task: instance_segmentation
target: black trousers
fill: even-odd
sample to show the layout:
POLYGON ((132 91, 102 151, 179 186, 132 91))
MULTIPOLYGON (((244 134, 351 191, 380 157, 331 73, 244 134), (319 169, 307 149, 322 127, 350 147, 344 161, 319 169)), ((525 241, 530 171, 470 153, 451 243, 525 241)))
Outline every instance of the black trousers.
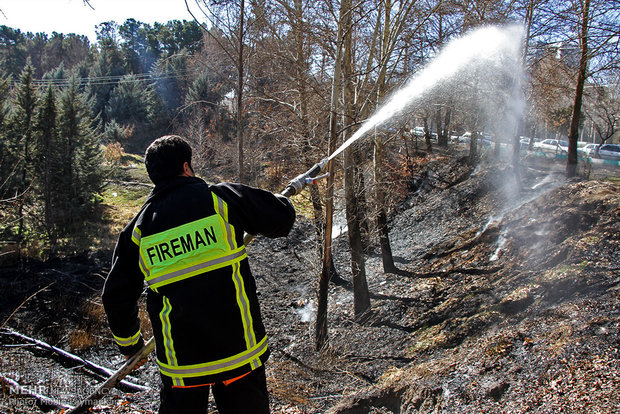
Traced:
POLYGON ((262 366, 247 375, 227 385, 221 383, 189 388, 173 388, 170 379, 162 376, 163 385, 160 396, 161 400, 159 414, 206 414, 208 407, 209 391, 211 387, 219 414, 269 414, 269 402, 266 381, 265 368, 262 366))

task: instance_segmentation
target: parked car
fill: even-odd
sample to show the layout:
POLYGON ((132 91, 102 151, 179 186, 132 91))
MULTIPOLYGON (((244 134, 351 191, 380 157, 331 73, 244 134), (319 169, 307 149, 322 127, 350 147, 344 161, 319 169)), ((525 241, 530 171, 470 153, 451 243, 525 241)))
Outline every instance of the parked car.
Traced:
POLYGON ((519 138, 519 145, 521 150, 525 150, 529 149, 530 140, 532 140, 529 137, 521 136, 519 138))
POLYGON ((423 137, 425 133, 424 128, 422 127, 414 127, 411 131, 412 134, 419 137, 423 137))
POLYGON ((458 138, 458 142, 460 143, 464 143, 469 144, 471 139, 471 132, 466 132, 458 138))
POLYGON ((599 146, 598 145, 593 148, 589 150, 588 156, 594 158, 598 158, 610 160, 620 160, 620 145, 616 144, 603 144, 599 146))
POLYGON ((585 157, 587 157, 591 156, 590 153, 594 154, 593 150, 598 146, 598 145, 599 144, 589 143, 584 146, 580 148, 577 149, 579 155, 581 155, 585 157))
POLYGON ((563 140, 550 139, 546 139, 533 145, 534 150, 541 151, 546 153, 563 154, 568 154, 568 142, 563 140))

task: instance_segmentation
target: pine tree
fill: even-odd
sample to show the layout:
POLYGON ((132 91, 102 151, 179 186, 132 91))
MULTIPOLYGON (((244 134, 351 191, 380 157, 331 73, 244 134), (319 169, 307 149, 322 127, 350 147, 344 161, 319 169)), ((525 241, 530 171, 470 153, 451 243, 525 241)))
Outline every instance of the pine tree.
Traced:
POLYGON ((9 181, 9 175, 13 169, 13 165, 10 161, 10 155, 8 149, 6 121, 8 112, 7 102, 9 97, 9 84, 8 79, 4 76, 0 74, 0 137, 3 137, 0 140, 0 201, 6 198, 8 179, 9 181))
POLYGON ((106 110, 110 120, 114 120, 124 127, 130 127, 134 130, 134 135, 131 140, 127 143, 126 148, 133 151, 142 152, 155 135, 159 136, 163 125, 166 122, 160 118, 162 112, 161 101, 158 96, 154 93, 153 87, 139 80, 134 75, 127 75, 121 79, 118 85, 112 92, 106 110))
POLYGON ((103 184, 102 157, 99 145, 99 139, 94 130, 93 125, 92 109, 88 104, 86 98, 78 92, 77 78, 73 77, 70 81, 70 85, 63 93, 60 99, 59 112, 59 148, 63 148, 65 156, 65 170, 63 174, 62 191, 66 193, 69 203, 68 210, 71 215, 64 220, 65 231, 69 232, 80 231, 82 223, 88 216, 95 201, 95 195, 100 192, 103 184))
POLYGON ((8 139, 16 169, 15 184, 15 195, 17 199, 17 237, 20 250, 24 243, 25 221, 25 209, 32 198, 31 190, 33 166, 33 131, 35 112, 38 104, 37 89, 33 81, 33 67, 29 63, 21 73, 20 80, 15 93, 13 105, 14 109, 10 118, 11 129, 8 139))
POLYGON ((36 193, 43 211, 43 219, 40 225, 41 229, 46 235, 49 245, 50 256, 54 256, 58 242, 57 219, 58 213, 63 208, 59 192, 59 185, 62 179, 60 175, 63 163, 62 156, 59 152, 57 128, 57 112, 55 92, 53 86, 49 84, 40 101, 40 105, 37 112, 34 134, 35 138, 34 158, 33 162, 36 180, 36 193))
MULTIPOLYGON (((106 106, 110 98, 110 94, 115 87, 117 83, 114 79, 125 74, 121 56, 117 46, 113 42, 102 49, 99 55, 96 56, 90 70, 89 76, 93 79, 107 79, 106 81, 96 80, 91 80, 87 87, 89 97, 93 102, 93 110, 96 115, 99 115, 103 124, 103 128, 110 118, 106 112, 106 106)), ((112 41, 107 40, 108 43, 112 41)))

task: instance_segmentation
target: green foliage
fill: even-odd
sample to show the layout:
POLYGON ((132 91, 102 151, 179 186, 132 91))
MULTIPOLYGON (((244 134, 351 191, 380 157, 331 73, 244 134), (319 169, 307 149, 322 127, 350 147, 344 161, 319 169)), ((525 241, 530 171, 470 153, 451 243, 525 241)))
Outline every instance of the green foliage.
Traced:
POLYGON ((68 71, 64 68, 64 63, 61 62, 60 65, 44 74, 42 79, 54 82, 52 81, 61 81, 67 79, 69 75, 68 71))
POLYGON ((26 36, 18 29, 13 29, 4 25, 0 26, 0 69, 5 73, 15 75, 19 74, 26 64, 27 55, 26 44, 26 36))
POLYGON ((127 75, 120 80, 117 87, 112 90, 106 109, 109 119, 114 121, 121 125, 132 128, 134 132, 132 139, 125 146, 130 150, 134 150, 141 151, 145 149, 147 144, 152 140, 152 135, 158 132, 156 126, 158 125, 161 104, 151 85, 147 84, 137 78, 133 75, 127 75))
POLYGON ((109 46, 102 49, 96 57, 89 74, 90 79, 87 88, 88 94, 93 103, 93 109, 94 113, 100 116, 103 123, 108 122, 109 117, 106 111, 106 106, 111 96, 111 92, 117 84, 119 77, 125 75, 122 58, 119 49, 109 46))
MULTIPOLYGON (((3 140, 0 162, 0 200, 5 208, 0 216, 0 237, 18 241, 21 251, 30 251, 35 246, 45 258, 55 255, 59 248, 61 239, 69 240, 83 231, 82 224, 88 219, 93 217, 93 208, 102 190, 104 174, 99 139, 93 128, 92 112, 87 100, 79 91, 76 77, 69 79, 69 86, 62 90, 58 99, 57 90, 50 82, 41 93, 32 81, 33 66, 28 65, 23 72, 13 94, 12 107, 6 132, 7 140, 3 140)), ((7 80, 0 81, 0 105, 6 97, 7 80)))
POLYGON ((51 37, 44 33, 27 33, 5 26, 0 26, 0 70, 9 75, 18 76, 29 60, 34 68, 35 77, 39 78, 45 73, 55 68, 63 63, 68 70, 88 58, 91 52, 91 48, 88 38, 82 35, 53 33, 51 37))
POLYGON ((14 166, 10 162, 12 157, 9 151, 9 142, 7 138, 7 129, 6 124, 8 113, 9 87, 8 79, 4 76, 0 76, 0 137, 3 137, 0 140, 0 200, 8 198, 8 192, 6 178, 10 177, 14 166))
POLYGON ((37 91, 33 81, 33 66, 27 65, 21 74, 19 84, 15 90, 10 117, 10 131, 7 135, 12 157, 11 161, 18 169, 15 179, 16 189, 19 193, 23 193, 29 186, 32 180, 31 176, 32 150, 32 139, 34 123, 35 110, 38 103, 37 91))
POLYGON ((92 110, 84 96, 79 93, 77 86, 77 80, 73 78, 70 85, 61 96, 60 107, 60 118, 59 129, 67 154, 71 154, 70 158, 72 171, 70 175, 72 179, 69 184, 72 189, 78 212, 87 212, 88 208, 94 201, 93 196, 101 191, 102 187, 103 173, 101 165, 102 157, 99 138, 92 127, 92 110))
POLYGON ((156 61, 153 68, 154 79, 156 79, 155 84, 155 88, 157 92, 161 97, 165 108, 169 112, 176 110, 183 105, 184 96, 189 86, 189 81, 188 76, 184 76, 188 71, 188 62, 191 57, 187 52, 182 52, 170 58, 162 58, 156 61))
POLYGON ((193 82, 186 96, 185 108, 187 108, 186 113, 190 114, 199 119, 205 128, 212 132, 219 133, 225 140, 233 129, 233 122, 228 112, 222 107, 221 103, 226 95, 229 91, 229 86, 221 76, 211 71, 203 71, 193 82))

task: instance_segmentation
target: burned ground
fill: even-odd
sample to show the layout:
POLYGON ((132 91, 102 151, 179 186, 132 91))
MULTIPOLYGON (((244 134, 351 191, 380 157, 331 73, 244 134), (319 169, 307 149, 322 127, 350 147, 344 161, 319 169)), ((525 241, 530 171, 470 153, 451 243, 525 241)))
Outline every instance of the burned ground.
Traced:
MULTIPOLYGON (((399 273, 383 273, 378 252, 370 252, 366 267, 373 309, 363 325, 353 322, 352 289, 348 283, 349 259, 344 236, 334 246, 336 270, 346 283, 331 284, 328 309, 329 345, 315 352, 313 317, 318 272, 314 233, 307 221, 299 220, 289 238, 278 240, 257 239, 248 248, 273 352, 267 370, 273 413, 536 412, 616 412, 620 402, 620 287, 620 257, 620 195, 618 181, 596 180, 566 182, 554 168, 526 162, 517 181, 512 168, 486 163, 472 171, 463 160, 438 156, 427 161, 411 193, 392 214, 390 237, 399 273)), ((6 326, 112 368, 122 363, 105 328, 99 297, 109 251, 90 255, 2 270, 1 322, 24 300, 34 294, 11 318, 6 326)), ((68 404, 74 404, 100 379, 82 366, 62 360, 5 332, 2 336, 1 374, 68 404)), ((98 406, 97 412, 152 412, 157 406, 158 372, 152 363, 136 372, 134 382, 151 385, 152 390, 138 393, 115 391, 98 406)), ((24 396, 19 402, 6 384, 0 406, 6 412, 54 411, 49 407, 23 408, 33 401, 24 396)))

